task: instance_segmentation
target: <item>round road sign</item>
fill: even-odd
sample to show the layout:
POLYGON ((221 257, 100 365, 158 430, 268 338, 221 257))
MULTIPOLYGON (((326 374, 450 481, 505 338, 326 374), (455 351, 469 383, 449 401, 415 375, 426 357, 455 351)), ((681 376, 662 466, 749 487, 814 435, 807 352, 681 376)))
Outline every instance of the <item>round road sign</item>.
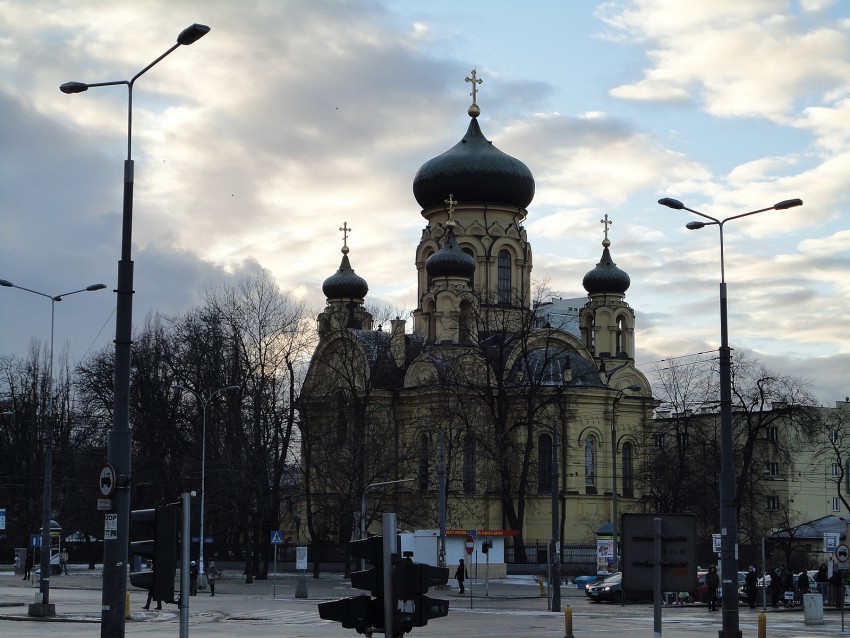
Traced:
POLYGON ((850 548, 845 544, 840 544, 836 547, 835 554, 838 562, 843 563, 847 563, 850 559, 850 548))
POLYGON ((470 555, 472 554, 474 547, 474 542, 473 538, 469 535, 466 536, 465 545, 465 549, 467 554, 470 555))
POLYGON ((98 484, 99 484, 99 491, 104 498, 109 498, 113 495, 115 488, 115 472, 113 467, 109 464, 105 464, 100 472, 98 484))

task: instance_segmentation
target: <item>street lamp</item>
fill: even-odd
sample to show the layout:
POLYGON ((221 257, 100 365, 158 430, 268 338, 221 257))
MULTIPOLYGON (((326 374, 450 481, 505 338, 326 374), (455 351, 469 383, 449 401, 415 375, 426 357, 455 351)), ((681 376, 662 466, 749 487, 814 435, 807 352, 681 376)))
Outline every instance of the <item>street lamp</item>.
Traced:
POLYGON ((46 420, 45 441, 41 540, 39 589, 41 598, 40 602, 30 607, 29 614, 35 616, 55 616, 55 608, 49 605, 50 567, 50 527, 52 503, 52 473, 53 431, 55 415, 55 406, 53 400, 53 370, 54 346, 55 305, 69 295, 105 289, 106 284, 93 284, 85 288, 57 295, 52 295, 16 285, 6 279, 0 279, 0 286, 14 288, 47 298, 51 301, 51 319, 48 379, 48 393, 51 407, 50 414, 46 420))
POLYGON ((641 386, 637 385, 632 385, 621 389, 617 393, 612 403, 611 426, 611 441, 613 474, 612 501, 612 543, 613 555, 612 572, 615 573, 619 570, 617 545, 618 535, 618 513, 617 490, 617 445, 616 422, 616 410, 617 404, 626 390, 636 392, 642 390, 641 386))
POLYGON ((193 24, 178 35, 176 44, 128 80, 94 83, 70 82, 61 85, 60 90, 66 94, 80 93, 94 87, 124 85, 128 88, 127 145, 127 158, 124 162, 124 178, 121 255, 118 268, 114 373, 113 422, 108 443, 108 461, 115 469, 118 485, 113 500, 117 523, 117 531, 113 538, 104 539, 104 558, 101 627, 101 634, 104 638, 123 637, 125 630, 125 606, 129 533, 131 453, 131 439, 129 429, 129 406, 132 330, 133 263, 131 257, 134 163, 131 157, 132 121, 132 91, 136 80, 181 45, 190 45, 210 31, 207 25, 193 24))
POLYGON ((685 206, 682 202, 669 198, 661 198, 657 203, 678 210, 686 210, 711 221, 707 222, 690 222, 685 226, 692 231, 712 224, 719 227, 721 279, 720 286, 720 319, 721 341, 719 352, 721 467, 719 492, 721 547, 722 601, 722 628, 719 633, 720 638, 740 638, 737 584, 737 562, 736 551, 737 529, 736 492, 733 449, 732 414, 731 354, 728 338, 727 300, 725 275, 723 226, 728 221, 772 210, 783 210, 802 205, 802 199, 784 200, 772 206, 733 216, 720 220, 685 206))
POLYGON ((240 386, 234 385, 224 387, 217 390, 212 393, 205 399, 197 392, 186 386, 179 384, 173 384, 172 389, 180 391, 186 391, 194 395, 200 403, 202 408, 202 448, 201 471, 200 506, 200 527, 199 550, 199 563, 198 586, 202 588, 206 586, 206 579, 204 571, 204 531, 205 509, 205 472, 206 410, 209 403, 214 397, 224 392, 240 390, 240 386))
MULTIPOLYGON (((412 482, 416 480, 415 478, 408 478, 406 479, 395 480, 371 483, 364 489, 361 500, 360 521, 359 532, 360 530, 360 539, 366 539, 366 499, 369 491, 374 488, 388 485, 412 482)), ((364 569, 361 558, 360 570, 364 569)))

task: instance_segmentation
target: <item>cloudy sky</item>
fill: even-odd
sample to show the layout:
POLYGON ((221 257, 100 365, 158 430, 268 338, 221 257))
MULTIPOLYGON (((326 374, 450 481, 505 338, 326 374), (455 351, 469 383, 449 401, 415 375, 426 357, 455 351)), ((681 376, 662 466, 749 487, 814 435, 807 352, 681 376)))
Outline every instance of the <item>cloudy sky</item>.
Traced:
MULTIPOLYGON (((470 69, 478 69, 482 130, 497 147, 527 163, 538 187, 525 224, 534 250, 534 274, 564 298, 582 295, 581 280, 601 256, 602 215, 610 215, 613 258, 633 279, 626 299, 637 312, 637 361, 648 370, 660 359, 712 350, 718 346, 719 241, 716 228, 687 231, 692 214, 658 206, 658 198, 670 196, 720 219, 799 196, 805 206, 732 221, 724 228, 732 347, 753 353, 779 372, 809 379, 821 404, 850 395, 850 202, 850 3, 833 0, 643 0, 600 2, 464 0, 137 0, 0 0, 0 279, 53 295, 103 282, 109 289, 70 297, 56 306, 56 348, 77 357, 109 345, 114 335, 114 293, 120 246, 123 164, 127 147, 127 90, 108 86, 69 97, 57 89, 64 81, 101 82, 129 79, 172 45, 181 29, 197 21, 212 28, 198 43, 177 50, 135 83, 133 107, 135 326, 150 313, 178 314, 197 303, 203 290, 267 269, 285 290, 322 307, 321 282, 339 266, 342 222, 349 223, 352 266, 370 283, 369 301, 412 310, 416 305, 414 250, 424 223, 410 187, 418 166, 457 143, 467 128, 470 69)), ((25 355, 33 339, 48 340, 50 302, 19 290, 0 288, 0 354, 25 355)))

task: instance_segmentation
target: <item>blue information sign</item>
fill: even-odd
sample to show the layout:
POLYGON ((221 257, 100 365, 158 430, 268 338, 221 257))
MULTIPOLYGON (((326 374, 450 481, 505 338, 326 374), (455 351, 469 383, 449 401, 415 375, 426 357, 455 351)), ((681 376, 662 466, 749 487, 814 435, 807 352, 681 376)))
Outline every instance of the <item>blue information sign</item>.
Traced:
POLYGON ((270 540, 271 544, 275 545, 279 545, 283 544, 283 540, 281 532, 278 530, 271 532, 270 536, 270 540))

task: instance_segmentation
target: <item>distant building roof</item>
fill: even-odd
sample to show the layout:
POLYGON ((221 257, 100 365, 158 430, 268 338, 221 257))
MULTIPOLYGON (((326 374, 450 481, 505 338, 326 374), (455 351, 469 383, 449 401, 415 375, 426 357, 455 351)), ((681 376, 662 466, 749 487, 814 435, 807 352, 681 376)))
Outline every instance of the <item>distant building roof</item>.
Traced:
POLYGON ((838 533, 843 540, 846 536, 847 528, 850 523, 850 519, 840 516, 827 516, 787 529, 772 533, 773 538, 813 539, 822 540, 824 533, 838 533))

